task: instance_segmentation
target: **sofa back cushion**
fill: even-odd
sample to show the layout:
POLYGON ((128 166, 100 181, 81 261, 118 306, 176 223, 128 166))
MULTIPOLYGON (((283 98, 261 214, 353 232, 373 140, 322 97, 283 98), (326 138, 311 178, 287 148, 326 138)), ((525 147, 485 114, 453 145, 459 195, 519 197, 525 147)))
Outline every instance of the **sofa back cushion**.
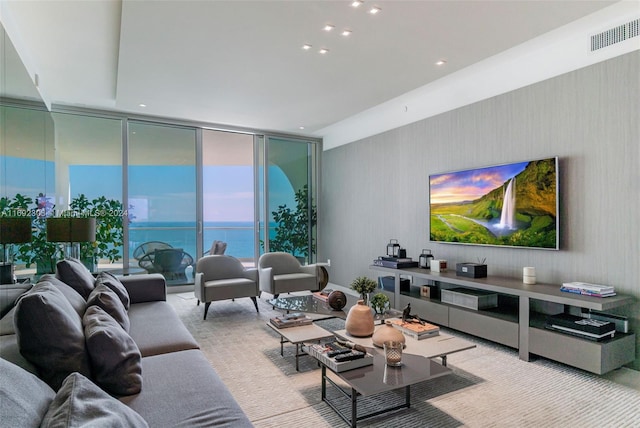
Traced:
POLYGON ((130 321, 127 312, 118 296, 110 288, 103 284, 99 284, 90 294, 87 301, 87 308, 94 306, 98 306, 101 308, 120 324, 124 330, 128 332, 130 327, 130 321))
POLYGON ((59 427, 104 427, 137 428, 148 427, 146 421, 136 412, 102 390, 88 379, 78 373, 74 373, 67 377, 52 402, 42 422, 42 428, 59 427))
POLYGON ((61 291, 67 299, 79 316, 82 317, 86 308, 86 302, 84 298, 74 289, 52 274, 45 274, 40 277, 39 282, 49 282, 61 291))
POLYGON ((41 378, 55 390, 59 388, 65 378, 72 372, 79 372, 88 376, 90 372, 88 356, 86 352, 82 320, 61 291, 50 283, 44 282, 38 284, 30 291, 21 296, 17 302, 14 317, 17 341, 20 352, 26 359, 37 367, 41 374, 41 378))
POLYGON ((8 427, 39 427, 56 393, 49 386, 34 375, 15 365, 1 358, 0 359, 0 425, 8 427))
POLYGON ((93 289, 95 285, 95 279, 88 269, 83 265, 81 261, 73 258, 68 258, 58 262, 56 266, 56 276, 65 283, 74 289, 86 300, 93 289))
POLYGON ((125 287, 119 279, 113 275, 107 272, 100 272, 96 278, 96 287, 101 284, 102 284, 108 287, 118 296, 122 303, 125 309, 128 310, 130 306, 130 298, 128 293, 125 287))
POLYGON ((98 306, 90 306, 85 313, 83 320, 87 350, 89 354, 94 381, 105 390, 114 395, 130 395, 140 393, 142 385, 142 377, 141 354, 136 344, 126 331, 108 314, 98 306))

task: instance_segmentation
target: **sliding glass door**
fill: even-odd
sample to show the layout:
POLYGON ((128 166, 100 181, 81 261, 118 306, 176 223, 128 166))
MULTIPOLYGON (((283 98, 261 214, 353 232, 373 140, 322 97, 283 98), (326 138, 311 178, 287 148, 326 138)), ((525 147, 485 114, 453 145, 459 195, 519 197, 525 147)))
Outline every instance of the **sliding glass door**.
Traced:
POLYGON ((128 246, 130 263, 149 272, 158 272, 164 275, 169 285, 178 285, 193 282, 193 267, 196 260, 196 129, 139 122, 129 122, 128 137, 128 203, 129 221, 128 246))
POLYGON ((223 246, 218 251, 238 258, 247 266, 254 266, 256 257, 255 248, 255 194, 254 135, 208 130, 204 130, 202 138, 202 192, 203 254, 215 254, 213 243, 219 241, 223 246))

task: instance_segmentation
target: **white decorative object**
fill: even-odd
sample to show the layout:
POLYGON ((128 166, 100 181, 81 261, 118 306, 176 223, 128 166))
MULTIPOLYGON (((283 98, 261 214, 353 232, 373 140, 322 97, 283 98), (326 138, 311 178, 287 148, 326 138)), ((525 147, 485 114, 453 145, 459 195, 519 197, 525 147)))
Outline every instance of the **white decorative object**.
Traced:
POLYGON ((528 284, 535 284, 536 282, 536 274, 535 267, 524 267, 523 270, 523 283, 528 284))

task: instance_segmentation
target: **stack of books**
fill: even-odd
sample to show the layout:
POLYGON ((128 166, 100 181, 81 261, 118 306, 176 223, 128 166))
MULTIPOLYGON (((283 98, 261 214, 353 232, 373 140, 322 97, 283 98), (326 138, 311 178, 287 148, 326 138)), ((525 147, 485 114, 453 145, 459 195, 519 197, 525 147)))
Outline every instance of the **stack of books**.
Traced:
POLYGON ((404 258, 390 257, 380 256, 376 259, 372 261, 375 266, 380 266, 389 268, 400 269, 418 267, 418 262, 411 259, 413 258, 404 258))
POLYGON ((348 348, 340 345, 335 342, 330 342, 325 344, 311 344, 303 346, 303 351, 315 358, 321 363, 334 372, 338 373, 374 364, 373 363, 373 355, 368 353, 348 348))
POLYGON ((281 328, 295 327, 312 324, 313 320, 309 317, 301 313, 292 313, 284 315, 275 317, 270 319, 271 324, 280 329, 281 328))
POLYGON ((402 319, 394 318, 389 320, 392 325, 396 328, 404 333, 404 334, 417 340, 421 340, 427 338, 439 335, 440 328, 436 325, 431 324, 424 322, 403 322, 402 319))
POLYGON ((545 328, 557 331, 593 341, 602 341, 614 337, 616 329, 615 323, 607 321, 585 318, 568 314, 559 314, 557 315, 549 316, 546 321, 545 328))
POLYGON ((562 284, 561 291, 584 295, 589 296, 600 297, 604 297, 615 296, 616 294, 613 286, 607 286, 603 285, 593 284, 582 282, 568 282, 562 284))

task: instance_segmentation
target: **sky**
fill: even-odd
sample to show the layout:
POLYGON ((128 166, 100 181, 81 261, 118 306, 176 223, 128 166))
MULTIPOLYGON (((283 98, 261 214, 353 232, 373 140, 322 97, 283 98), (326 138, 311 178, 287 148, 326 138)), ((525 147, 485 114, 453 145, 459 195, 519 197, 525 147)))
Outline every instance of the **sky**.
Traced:
POLYGON ((523 171, 529 162, 520 162, 511 164, 446 173, 430 176, 430 204, 437 204, 470 201, 477 199, 498 187, 502 186, 504 182, 523 171))

